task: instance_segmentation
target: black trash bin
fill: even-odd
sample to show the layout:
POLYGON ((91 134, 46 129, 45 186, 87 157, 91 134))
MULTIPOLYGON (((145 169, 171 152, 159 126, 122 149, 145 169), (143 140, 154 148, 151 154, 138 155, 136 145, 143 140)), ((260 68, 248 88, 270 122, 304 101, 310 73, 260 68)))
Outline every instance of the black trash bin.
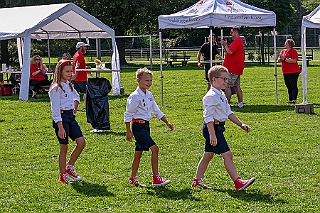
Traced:
POLYGON ((95 131, 96 130, 110 130, 109 109, 108 98, 108 94, 111 90, 112 88, 109 80, 105 78, 89 78, 87 83, 86 104, 86 108, 87 122, 91 124, 95 131))

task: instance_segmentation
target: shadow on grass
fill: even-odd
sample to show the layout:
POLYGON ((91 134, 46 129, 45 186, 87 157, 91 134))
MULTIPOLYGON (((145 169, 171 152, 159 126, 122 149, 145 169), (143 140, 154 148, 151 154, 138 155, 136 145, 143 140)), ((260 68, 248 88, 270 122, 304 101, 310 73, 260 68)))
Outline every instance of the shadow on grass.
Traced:
POLYGON ((114 95, 109 95, 108 98, 109 100, 120 99, 125 98, 126 99, 130 96, 127 94, 123 94, 125 95, 116 95, 112 96, 114 95))
MULTIPOLYGON (((236 112, 247 113, 265 113, 272 112, 291 111, 295 111, 295 106, 293 105, 246 105, 241 109, 235 107, 237 106, 233 106, 231 107, 232 111, 236 112)), ((314 108, 319 108, 320 106, 320 104, 316 103, 313 103, 314 108)), ((316 113, 312 115, 315 115, 320 116, 316 113)))
POLYGON ((106 186, 104 186, 96 184, 83 181, 78 181, 80 182, 75 182, 71 184, 70 184, 76 191, 85 195, 93 197, 102 196, 115 196, 114 194, 108 191, 107 192, 106 186))
MULTIPOLYGON (((48 95, 46 94, 38 94, 36 99, 31 98, 31 96, 28 97, 28 101, 33 102, 50 102, 50 99, 48 95)), ((18 95, 6 96, 1 96, 0 94, 0 100, 4 100, 19 101, 19 99, 18 95)), ((128 94, 120 95, 114 95, 114 96, 110 93, 108 97, 110 99, 108 100, 120 99, 124 98, 126 99, 130 96, 128 94)), ((80 93, 81 101, 82 102, 83 93, 80 93)))
POLYGON ((151 187, 153 188, 148 188, 147 194, 152 196, 156 196, 160 198, 164 198, 174 200, 187 200, 196 201, 200 201, 200 199, 193 196, 192 197, 191 190, 192 189, 184 189, 180 191, 174 190, 164 187, 151 187))
MULTIPOLYGON (((38 94, 36 99, 31 98, 31 97, 30 95, 26 101, 33 102, 50 102, 49 96, 44 94, 45 95, 38 94)), ((21 100, 20 100, 18 95, 13 95, 11 96, 0 96, 0 100, 19 101, 23 101, 21 100)))
POLYGON ((262 113, 275 112, 288 111, 295 110, 294 105, 245 105, 244 108, 240 109, 235 107, 236 106, 231 106, 231 109, 236 112, 247 113, 262 113))
POLYGON ((103 132, 91 132, 91 134, 106 135, 122 136, 126 136, 126 132, 117 132, 109 130, 107 130, 103 132))
POLYGON ((238 191, 231 189, 226 190, 222 190, 217 188, 213 188, 212 190, 221 192, 226 193, 227 193, 232 197, 240 200, 247 201, 256 201, 274 204, 285 204, 289 203, 287 201, 282 199, 278 199, 269 194, 266 194, 262 192, 259 190, 248 190, 238 191))

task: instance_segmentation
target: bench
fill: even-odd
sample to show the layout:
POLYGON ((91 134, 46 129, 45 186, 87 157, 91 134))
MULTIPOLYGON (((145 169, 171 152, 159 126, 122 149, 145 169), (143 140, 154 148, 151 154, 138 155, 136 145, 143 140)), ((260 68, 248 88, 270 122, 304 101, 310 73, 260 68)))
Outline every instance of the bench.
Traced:
MULTIPOLYGON (((43 85, 45 86, 41 86, 38 93, 36 94, 41 94, 43 98, 44 93, 45 94, 48 94, 49 90, 51 85, 43 85)), ((29 84, 29 89, 30 91, 33 90, 34 86, 30 85, 29 84)))
MULTIPOLYGON (((313 54, 306 54, 307 67, 308 65, 309 67, 309 61, 312 61, 313 59, 313 54)), ((302 55, 300 54, 298 54, 298 61, 302 61, 302 55)))
POLYGON ((167 67, 174 67, 173 62, 182 62, 182 66, 186 66, 188 61, 189 60, 191 56, 185 56, 187 55, 180 56, 176 55, 172 55, 171 57, 170 55, 170 60, 167 61, 167 67))

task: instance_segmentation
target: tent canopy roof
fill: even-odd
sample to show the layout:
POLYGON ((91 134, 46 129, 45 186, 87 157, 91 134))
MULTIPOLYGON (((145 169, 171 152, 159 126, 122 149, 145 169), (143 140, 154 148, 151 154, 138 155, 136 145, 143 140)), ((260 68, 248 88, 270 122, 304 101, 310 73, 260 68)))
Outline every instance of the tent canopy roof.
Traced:
POLYGON ((33 39, 53 39, 90 38, 110 38, 114 36, 114 30, 103 23, 79 7, 72 3, 65 3, 63 4, 57 4, 34 6, 7 8, 0 9, 0 33, 0 40, 2 40, 20 37, 30 34, 33 39))
POLYGON ((302 27, 315 28, 320 28, 320 5, 309 14, 305 16, 303 16, 302 25, 302 27))
POLYGON ((173 14, 169 15, 160 15, 158 18, 159 25, 159 29, 174 28, 197 28, 220 27, 239 27, 244 26, 257 27, 276 26, 276 16, 274 12, 262 9, 249 5, 237 0, 200 0, 195 4, 183 10, 173 14))

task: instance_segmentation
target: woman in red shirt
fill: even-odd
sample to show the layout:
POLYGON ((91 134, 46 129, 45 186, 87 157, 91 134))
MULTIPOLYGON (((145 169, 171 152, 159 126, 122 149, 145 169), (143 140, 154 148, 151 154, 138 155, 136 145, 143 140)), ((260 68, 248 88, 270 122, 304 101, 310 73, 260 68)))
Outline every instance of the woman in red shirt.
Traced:
POLYGON ((289 97, 289 101, 287 103, 295 104, 297 99, 298 91, 297 83, 299 75, 301 71, 301 70, 297 62, 298 60, 298 54, 296 50, 292 47, 296 44, 295 43, 292 39, 287 39, 285 43, 285 49, 281 51, 280 56, 279 54, 278 61, 283 63, 282 64, 282 72, 284 77, 284 81, 287 88, 289 97))
POLYGON ((38 55, 34 55, 31 60, 30 63, 30 80, 29 85, 32 86, 33 86, 32 93, 32 98, 36 98, 36 94, 38 93, 41 86, 50 85, 51 85, 51 82, 45 78, 46 70, 47 72, 46 67, 42 62, 42 60, 40 56, 38 55))

